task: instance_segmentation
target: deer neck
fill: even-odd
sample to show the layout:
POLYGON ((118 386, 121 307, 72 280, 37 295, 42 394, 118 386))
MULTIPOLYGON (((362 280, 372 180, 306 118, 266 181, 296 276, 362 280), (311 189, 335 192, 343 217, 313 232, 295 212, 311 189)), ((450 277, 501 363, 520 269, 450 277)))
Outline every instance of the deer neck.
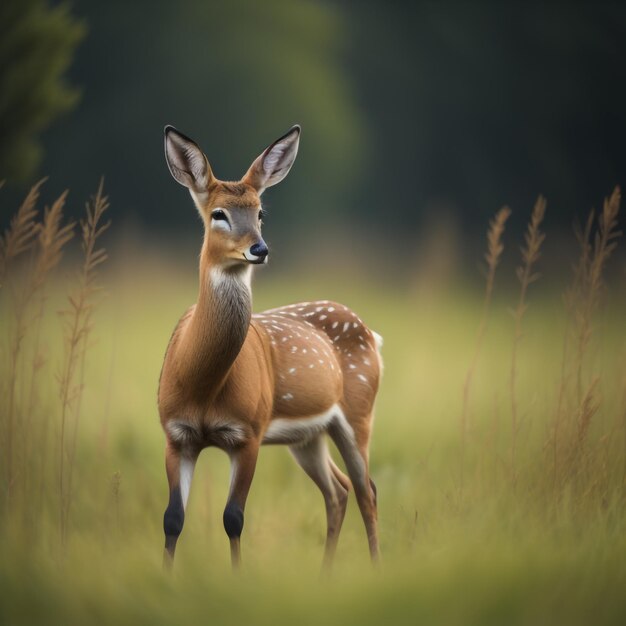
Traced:
POLYGON ((250 287, 251 267, 243 265, 224 268, 211 262, 205 238, 200 261, 200 283, 198 300, 185 334, 184 343, 186 379, 191 383, 189 387, 204 398, 214 398, 226 379, 231 368, 246 338, 251 318, 251 291, 250 287))

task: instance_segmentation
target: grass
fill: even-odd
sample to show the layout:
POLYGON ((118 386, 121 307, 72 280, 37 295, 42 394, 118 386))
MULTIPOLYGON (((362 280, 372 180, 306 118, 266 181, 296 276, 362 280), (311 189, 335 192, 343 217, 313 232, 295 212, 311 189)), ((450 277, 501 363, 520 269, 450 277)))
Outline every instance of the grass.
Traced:
MULTIPOLYGON (((6 460, 7 393, 12 366, 15 373, 12 490, 3 461, 0 536, 0 623, 127 624, 210 623, 301 624, 556 624, 622 624, 626 619, 626 516, 624 490, 626 471, 626 342, 623 324, 626 308, 625 293, 605 280, 615 231, 602 215, 586 232, 585 265, 568 288, 538 261, 528 275, 540 270, 544 278, 521 296, 514 274, 502 263, 489 288, 489 324, 484 323, 483 294, 459 283, 428 294, 381 282, 373 286, 366 275, 281 274, 263 269, 255 285, 255 310, 293 301, 327 297, 347 303, 384 337, 385 373, 377 407, 371 462, 379 493, 382 567, 374 572, 369 566, 365 533, 352 495, 332 577, 319 580, 324 538, 324 506, 319 492, 281 447, 264 447, 248 502, 242 545, 243 570, 238 577, 230 573, 228 542, 220 521, 228 485, 228 458, 217 450, 206 450, 199 459, 173 577, 162 572, 162 517, 167 501, 162 435, 156 409, 156 389, 162 358, 173 324, 197 295, 196 268, 144 247, 110 252, 110 262, 99 267, 107 294, 91 311, 91 333, 84 360, 84 384, 73 384, 82 398, 69 411, 77 430, 69 491, 59 492, 62 407, 58 377, 69 342, 57 311, 67 309, 67 266, 50 270, 38 334, 28 324, 18 364, 9 361, 16 324, 8 282, 0 288, 2 324, 2 461, 6 460), (511 393, 512 345, 515 349, 515 410, 511 393), (60 512, 71 497, 62 542, 60 512), (33 396, 31 391, 34 355, 40 355, 33 396), (520 301, 524 316, 510 316, 520 301), (462 433, 458 418, 465 410, 467 419, 462 433), (471 393, 464 393, 469 365, 471 393)), ((518 263, 513 243, 505 232, 500 257, 518 263)), ((29 267, 16 262, 8 269, 22 284, 29 267)), ((38 258, 34 236, 30 250, 38 258)))
POLYGON ((516 479, 516 453, 519 415, 518 417, 516 390, 517 362, 517 353, 520 342, 523 336, 522 327, 523 318, 527 308, 527 294, 530 284, 534 282, 539 278, 539 274, 535 271, 535 267, 540 257, 540 252, 545 236, 539 229, 544 218, 546 205, 545 199, 540 195, 534 206, 524 238, 524 244, 521 249, 522 264, 517 267, 516 274, 520 284, 519 301, 513 313, 515 326, 514 331, 511 359, 510 388, 511 410, 511 467, 514 483, 516 479))

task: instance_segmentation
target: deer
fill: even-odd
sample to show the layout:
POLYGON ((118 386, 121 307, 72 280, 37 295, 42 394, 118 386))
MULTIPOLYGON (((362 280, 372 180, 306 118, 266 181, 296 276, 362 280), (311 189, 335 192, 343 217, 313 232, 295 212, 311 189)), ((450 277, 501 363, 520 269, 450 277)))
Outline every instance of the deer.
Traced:
POLYGON ((287 445, 294 459, 322 492, 326 510, 326 537, 322 567, 331 566, 345 514, 349 490, 353 488, 365 528, 372 562, 378 561, 377 492, 369 473, 369 452, 375 401, 381 375, 380 336, 369 329, 353 311, 334 301, 301 302, 252 314, 251 280, 253 266, 267 264, 269 252, 261 233, 264 212, 260 199, 265 190, 286 178, 298 153, 301 128, 296 125, 259 154, 239 182, 217 180, 202 149, 191 139, 168 124, 164 130, 166 163, 173 178, 188 190, 205 227, 199 262, 199 288, 197 300, 180 318, 168 344, 159 381, 158 408, 165 439, 165 463, 170 495, 163 521, 165 538, 164 565, 169 569, 173 563, 177 541, 182 531, 194 468, 200 452, 209 446, 224 450, 231 459, 231 479, 222 521, 230 543, 231 564, 235 571, 241 562, 240 540, 244 524, 244 510, 262 444, 287 445), (349 475, 340 470, 329 454, 328 436, 334 442, 349 475))

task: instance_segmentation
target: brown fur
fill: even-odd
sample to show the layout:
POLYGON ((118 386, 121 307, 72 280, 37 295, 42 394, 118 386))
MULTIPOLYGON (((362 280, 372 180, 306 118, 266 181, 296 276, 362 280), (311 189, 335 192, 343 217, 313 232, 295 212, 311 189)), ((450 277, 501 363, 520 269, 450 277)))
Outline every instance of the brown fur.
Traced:
POLYGON ((258 194, 251 186, 241 182, 232 182, 214 181, 212 185, 209 189, 210 200, 205 207, 208 210, 218 207, 229 208, 256 208, 260 206, 261 202, 258 194))
MULTIPOLYGON (((327 427, 345 459, 366 526, 372 557, 378 556, 375 492, 368 473, 368 452, 374 403, 380 376, 380 360, 374 335, 352 311, 340 304, 325 301, 290 305, 252 316, 249 267, 245 253, 260 240, 260 187, 256 190, 249 181, 267 184, 262 156, 255 161, 242 182, 222 182, 214 178, 207 161, 206 188, 193 188, 192 193, 205 225, 205 235, 200 260, 200 285, 197 303, 182 316, 169 343, 161 374, 158 397, 160 417, 167 438, 166 459, 170 489, 170 511, 176 511, 182 457, 194 463, 200 450, 210 445, 225 449, 235 462, 224 527, 231 528, 233 511, 242 512, 254 472, 259 446, 265 442, 288 443, 297 460, 321 489, 326 501, 328 521, 326 557, 328 563, 332 557, 345 511, 348 480, 327 455, 322 435, 313 430, 300 440, 284 424, 292 419, 296 429, 310 418, 326 415, 333 406, 339 406, 350 428, 334 423, 327 427), (213 225, 211 213, 218 208, 228 213, 228 228, 213 225), (271 436, 267 437, 276 418, 281 420, 271 436)), ((189 181, 184 162, 174 153, 173 174, 185 184, 189 181)), ((239 561, 239 534, 229 534, 234 565, 239 561)), ((166 536, 166 552, 172 558, 177 536, 166 536)))

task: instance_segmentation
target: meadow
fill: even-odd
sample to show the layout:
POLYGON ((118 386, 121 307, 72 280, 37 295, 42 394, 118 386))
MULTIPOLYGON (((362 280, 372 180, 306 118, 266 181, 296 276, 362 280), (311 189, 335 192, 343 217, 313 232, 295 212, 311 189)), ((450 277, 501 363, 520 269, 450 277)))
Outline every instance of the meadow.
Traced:
POLYGON ((5 624, 241 624, 626 624, 626 298, 622 260, 614 250, 619 195, 614 194, 595 218, 582 227, 572 273, 555 276, 547 261, 552 232, 543 242, 540 200, 524 242, 506 237, 507 214, 500 211, 488 229, 485 281, 430 278, 427 260, 413 282, 360 272, 278 271, 264 267, 254 284, 254 310, 302 300, 334 299, 349 305, 384 338, 385 371, 378 400, 370 464, 378 489, 382 563, 371 568, 363 526, 352 494, 332 573, 319 576, 326 522, 321 494, 281 446, 263 448, 246 509, 241 572, 233 575, 221 517, 228 486, 229 465, 226 455, 212 448, 200 455, 173 574, 162 571, 162 518, 168 496, 163 461, 164 438, 157 416, 156 391, 164 351, 176 320, 197 295, 197 269, 162 246, 111 245, 106 261, 100 229, 107 224, 106 200, 98 193, 81 228, 65 229, 62 200, 44 215, 33 196, 31 213, 3 238, 0 294, 1 344, 0 623, 5 624))

